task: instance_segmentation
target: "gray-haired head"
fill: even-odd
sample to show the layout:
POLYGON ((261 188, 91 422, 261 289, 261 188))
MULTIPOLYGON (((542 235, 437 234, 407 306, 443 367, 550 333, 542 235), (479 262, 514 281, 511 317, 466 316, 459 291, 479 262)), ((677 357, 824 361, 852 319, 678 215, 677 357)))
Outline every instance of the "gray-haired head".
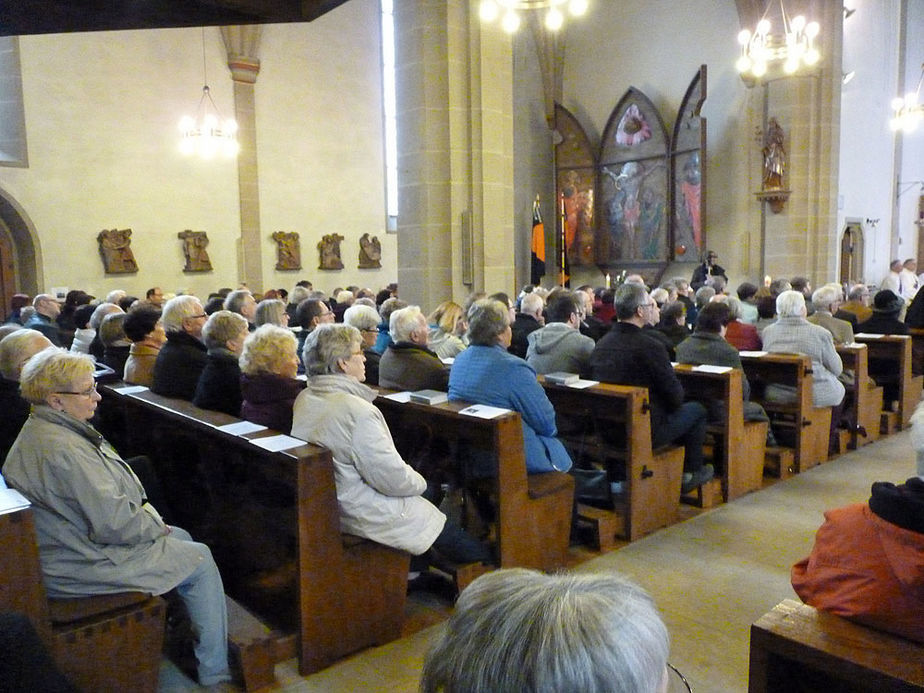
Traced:
POLYGON ((264 324, 271 324, 283 327, 288 326, 288 316, 285 309, 285 303, 279 299, 264 299, 257 304, 254 319, 254 324, 259 327, 264 324))
POLYGON ((425 317, 418 306, 412 305, 393 312, 389 320, 389 333, 394 343, 411 342, 419 342, 421 330, 425 335, 428 330, 425 317))
POLYGON ((632 283, 624 283, 616 289, 613 298, 613 303, 617 318, 620 320, 628 320, 637 314, 638 309, 647 303, 648 293, 644 286, 632 283))
POLYGON ((163 308, 162 321, 166 332, 184 332, 184 320, 191 319, 204 313, 201 302, 197 297, 190 295, 181 295, 167 301, 163 308))
POLYGON ((343 320, 344 324, 350 325, 361 331, 375 331, 380 321, 380 317, 376 309, 365 304, 354 304, 344 311, 343 320))
POLYGON ((360 331, 351 325, 332 323, 320 325, 308 335, 304 344, 302 356, 306 371, 309 376, 336 374, 342 373, 340 361, 349 361, 353 352, 363 343, 360 331))
POLYGON ((790 289, 779 294, 776 300, 776 310, 777 314, 780 318, 805 316, 806 311, 804 295, 801 292, 790 289))
POLYGON ((6 379, 12 381, 18 381, 24 364, 35 354, 53 345, 49 339, 39 331, 26 328, 20 328, 0 341, 0 374, 6 379))
POLYGON ((468 336, 471 344, 481 346, 493 346, 499 343, 499 338, 509 326, 509 307, 497 299, 486 298, 475 301, 468 310, 468 336))
POLYGON ((831 285, 824 285, 814 291, 811 297, 812 303, 816 310, 828 312, 833 312, 832 307, 841 300, 841 292, 839 288, 831 285))
POLYGON ((227 342, 236 339, 248 330, 248 322, 241 314, 227 310, 218 310, 209 317, 202 330, 202 339, 208 349, 226 348, 227 342))
POLYGON ((420 688, 423 693, 483 693, 499 691, 556 691, 656 693, 664 684, 669 644, 668 632, 649 594, 630 581, 613 573, 560 574, 550 575, 523 569, 496 570, 477 579, 460 596, 453 615, 425 658, 420 688))

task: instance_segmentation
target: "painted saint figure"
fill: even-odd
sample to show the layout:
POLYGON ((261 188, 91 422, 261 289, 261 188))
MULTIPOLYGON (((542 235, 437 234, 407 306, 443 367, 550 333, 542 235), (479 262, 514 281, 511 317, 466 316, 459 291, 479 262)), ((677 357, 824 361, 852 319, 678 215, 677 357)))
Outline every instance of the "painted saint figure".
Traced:
POLYGON ((763 186, 764 190, 781 189, 786 165, 786 154, 783 144, 785 133, 775 118, 770 118, 765 139, 765 145, 762 150, 764 159, 763 186))

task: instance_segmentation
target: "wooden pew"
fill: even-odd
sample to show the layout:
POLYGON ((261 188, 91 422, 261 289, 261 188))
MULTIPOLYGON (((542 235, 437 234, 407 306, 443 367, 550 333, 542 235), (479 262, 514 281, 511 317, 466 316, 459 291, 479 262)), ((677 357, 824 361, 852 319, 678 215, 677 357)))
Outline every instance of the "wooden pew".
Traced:
POLYGON ((328 450, 309 444, 274 453, 251 444, 250 439, 277 434, 268 430, 243 437, 217 430, 218 426, 239 421, 233 416, 199 409, 186 401, 162 397, 148 391, 127 395, 108 385, 100 389, 110 423, 120 415, 123 421, 122 437, 135 454, 144 453, 154 460, 176 523, 210 547, 220 569, 227 594, 268 626, 260 630, 248 618, 241 628, 242 639, 236 644, 248 690, 272 684, 274 663, 298 655, 300 674, 310 674, 357 650, 399 639, 403 622, 409 554, 341 532, 332 461, 328 450))
POLYGON ((374 401, 385 417, 391 431, 397 436, 403 431, 418 431, 422 425, 437 441, 447 444, 449 449, 478 450, 496 459, 497 474, 489 480, 496 503, 496 553, 501 567, 522 567, 553 571, 565 566, 570 534, 573 500, 574 480, 570 475, 559 472, 526 475, 526 470, 521 419, 519 413, 511 412, 490 420, 458 413, 472 404, 464 402, 448 402, 432 405, 396 401, 386 396, 394 392, 380 387, 380 396, 374 401))
POLYGON ((924 687, 924 645, 854 623, 833 614, 822 612, 793 600, 785 600, 750 626, 750 643, 749 693, 787 693, 800 689, 798 684, 807 684, 807 690, 832 690, 840 693, 921 691, 924 687))
MULTIPOLYGON (((768 353, 761 356, 742 354, 741 361, 752 388, 752 400, 760 402, 768 413, 775 427, 784 427, 794 431, 794 458, 792 473, 798 473, 827 460, 831 415, 831 407, 815 408, 812 403, 812 363, 810 357, 797 354, 768 353), (767 384, 787 385, 795 388, 796 396, 793 404, 780 404, 766 401, 762 395, 767 384)), ((781 465, 780 476, 785 477, 788 471, 781 465)))
POLYGON ((766 441, 768 422, 744 421, 742 386, 743 373, 735 368, 719 373, 699 369, 695 366, 680 364, 674 366, 674 370, 683 385, 687 398, 699 401, 718 400, 724 403, 724 416, 720 422, 708 426, 707 431, 715 437, 717 444, 713 451, 718 473, 721 469, 722 494, 726 502, 762 487, 766 441))
POLYGON ((848 399, 850 399, 850 408, 844 412, 847 417, 865 430, 867 435, 863 436, 855 429, 850 432, 850 441, 849 445, 852 449, 877 441, 880 436, 880 422, 882 403, 882 387, 876 386, 870 379, 868 368, 868 347, 863 344, 838 345, 837 351, 841 358, 845 371, 852 371, 853 375, 852 385, 848 390, 848 399))
POLYGON ((923 376, 913 376, 912 367, 912 338, 905 335, 881 335, 859 334, 855 336, 855 341, 866 344, 869 350, 869 369, 880 385, 895 381, 898 389, 897 409, 899 430, 909 424, 911 415, 921 398, 923 376), (889 373, 885 379, 876 373, 889 373))
POLYGON ((598 544, 602 551, 613 545, 614 535, 633 541, 657 529, 677 522, 684 453, 682 448, 673 446, 654 451, 652 447, 648 393, 646 388, 601 383, 585 389, 578 389, 550 383, 538 377, 555 409, 561 436, 573 450, 580 450, 592 461, 602 465, 609 473, 610 481, 618 480, 612 475, 615 468, 624 469, 625 477, 622 494, 615 496, 610 518, 586 507, 580 506, 577 514, 605 529, 607 534, 599 533, 598 544))
MULTIPOLYGON (((152 693, 157 690, 166 611, 164 599, 138 592, 70 599, 47 599, 43 583, 31 507, 0 515, 0 611, 18 612, 27 616, 51 654, 62 674, 80 691, 134 691, 152 693)), ((0 671, 0 689, 4 675, 0 671)))
POLYGON ((909 332, 912 338, 912 374, 915 376, 924 375, 924 329, 918 328, 909 328, 909 332))

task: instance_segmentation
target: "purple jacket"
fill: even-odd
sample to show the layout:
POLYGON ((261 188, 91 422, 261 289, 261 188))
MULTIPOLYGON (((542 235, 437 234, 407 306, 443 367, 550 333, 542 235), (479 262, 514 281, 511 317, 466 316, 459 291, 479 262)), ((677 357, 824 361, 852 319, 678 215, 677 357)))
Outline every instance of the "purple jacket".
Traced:
POLYGON ((243 399, 241 410, 241 417, 247 420, 287 434, 291 432, 294 400, 307 384, 303 381, 274 374, 263 373, 255 375, 242 374, 241 379, 241 388, 243 399))

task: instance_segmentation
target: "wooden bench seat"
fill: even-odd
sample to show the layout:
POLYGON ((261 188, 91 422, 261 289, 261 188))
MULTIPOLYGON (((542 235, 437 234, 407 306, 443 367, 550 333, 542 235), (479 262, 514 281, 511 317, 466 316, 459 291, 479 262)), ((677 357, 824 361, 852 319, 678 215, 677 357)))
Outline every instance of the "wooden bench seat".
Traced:
POLYGON ((828 690, 840 693, 875 693, 924 691, 924 645, 860 625, 793 600, 784 600, 750 627, 749 693, 790 693, 803 684, 808 686, 805 690, 828 690))
MULTIPOLYGON (((828 459, 831 418, 831 407, 813 407, 812 388, 812 363, 810 357, 798 354, 767 353, 760 356, 742 354, 741 359, 744 370, 752 386, 752 400, 762 404, 770 417, 774 430, 789 434, 793 439, 794 473, 804 471, 828 459), (788 386, 795 389, 795 399, 790 403, 772 402, 763 397, 764 388, 771 384, 788 386)), ((786 475, 781 468, 781 475, 786 475)))
POLYGON ((842 360, 844 370, 852 372, 853 378, 848 389, 849 409, 845 409, 845 416, 860 427, 862 431, 855 429, 850 432, 850 441, 849 446, 853 449, 877 441, 880 436, 880 422, 883 398, 882 386, 876 386, 869 376, 868 363, 868 349, 866 344, 855 344, 837 346, 837 351, 842 360))
MULTIPOLYGON (((875 335, 862 333, 855 335, 855 342, 866 344, 868 350, 869 371, 878 384, 886 386, 891 385, 895 387, 897 395, 896 401, 897 425, 900 431, 909 424, 910 418, 921 399, 924 377, 913 375, 912 358, 912 337, 901 335, 875 335)), ((891 409, 891 403, 886 403, 885 409, 891 409)))
POLYGON ((403 622, 409 554, 341 532, 333 468, 329 450, 308 443, 274 453, 252 444, 249 440, 278 434, 267 430, 240 437, 215 428, 239 420, 218 412, 202 410, 185 401, 162 397, 148 391, 125 395, 117 386, 100 387, 108 426, 119 425, 118 436, 131 454, 145 454, 153 460, 170 509, 163 514, 211 548, 222 575, 227 595, 266 626, 264 636, 254 638, 252 626, 230 645, 240 655, 246 687, 256 688, 271 684, 272 666, 266 667, 266 657, 277 657, 273 663, 298 655, 300 674, 310 674, 355 651, 399 638, 403 622))
MULTIPOLYGON (((608 517, 588 508, 579 508, 578 514, 595 525, 631 541, 678 521, 684 452, 681 447, 671 446, 656 450, 652 450, 649 400, 646 388, 601 383, 588 388, 580 389, 548 383, 541 375, 539 379, 555 409, 561 438, 570 446, 577 465, 586 462, 607 470, 609 481, 624 481, 622 493, 614 497, 612 507, 603 509, 613 517, 608 517)), ((602 549, 613 545, 614 536, 600 536, 597 543, 602 549)))
POLYGON ((674 369, 684 388, 687 398, 703 402, 715 399, 724 403, 722 421, 707 426, 707 431, 717 442, 713 452, 717 475, 721 477, 723 499, 729 501, 762 487, 768 422, 744 421, 744 406, 742 393, 744 373, 733 368, 720 373, 709 370, 701 370, 694 366, 677 364, 674 369))
POLYGON ((0 515, 0 611, 17 612, 27 616, 63 675, 80 691, 134 691, 153 693, 157 688, 166 613, 166 605, 163 599, 139 592, 66 599, 47 599, 42 578, 32 510, 28 508, 0 515))
MULTIPOLYGON (((512 411, 491 420, 458 413, 472 404, 465 402, 448 402, 432 405, 396 401, 387 396, 393 392, 379 387, 380 396, 374 402, 382 412, 394 436, 400 439, 402 432, 426 430, 434 447, 454 451, 476 451, 496 463, 497 474, 480 482, 490 485, 490 494, 496 502, 497 514, 495 524, 496 553, 501 567, 524 567, 552 571, 565 567, 570 535, 574 482, 570 475, 558 472, 527 475, 523 439, 522 421, 518 413, 512 411)), ((457 458, 451 462, 457 478, 465 482, 464 464, 457 458)))

